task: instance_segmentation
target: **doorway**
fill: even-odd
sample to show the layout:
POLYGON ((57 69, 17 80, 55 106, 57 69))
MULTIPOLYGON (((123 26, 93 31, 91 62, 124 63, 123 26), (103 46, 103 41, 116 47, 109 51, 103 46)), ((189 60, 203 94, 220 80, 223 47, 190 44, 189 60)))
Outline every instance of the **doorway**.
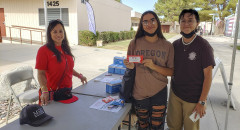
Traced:
POLYGON ((6 36, 6 31, 5 22, 4 9, 5 8, 0 8, 0 27, 1 31, 0 32, 1 32, 1 36, 6 36))

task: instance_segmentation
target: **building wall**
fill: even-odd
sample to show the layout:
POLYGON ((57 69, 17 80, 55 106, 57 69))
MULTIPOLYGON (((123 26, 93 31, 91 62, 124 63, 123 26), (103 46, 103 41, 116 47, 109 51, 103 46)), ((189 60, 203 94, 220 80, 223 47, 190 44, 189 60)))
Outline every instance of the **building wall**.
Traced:
POLYGON ((165 33, 169 33, 170 27, 170 25, 161 25, 162 32, 165 33))
MULTIPOLYGON (((39 26, 39 18, 38 9, 40 8, 44 8, 44 0, 1 0, 0 3, 0 8, 4 8, 5 18, 5 25, 7 26, 17 25, 18 26, 24 26, 28 27, 45 29, 45 26, 39 26)), ((47 7, 50 8, 68 8, 69 14, 69 26, 65 27, 65 28, 68 38, 70 44, 78 44, 78 35, 77 30, 78 26, 77 21, 77 1, 75 0, 56 0, 59 1, 59 6, 55 7, 47 7)), ((19 29, 12 29, 11 32, 13 37, 19 37, 20 35, 19 33, 19 29)), ((33 32, 33 40, 37 40, 39 41, 41 40, 39 32, 33 32)), ((25 30, 26 31, 22 31, 22 37, 28 39, 30 39, 30 32, 25 30)), ((6 36, 9 37, 10 33, 8 27, 6 29, 6 36)))
POLYGON ((131 13, 131 26, 133 29, 133 30, 137 31, 140 20, 142 14, 138 12, 132 10, 131 13))
MULTIPOLYGON (((123 31, 129 31, 131 27, 131 8, 114 0, 89 0, 89 2, 91 5, 94 11, 95 16, 96 30, 100 32, 105 31, 112 31, 116 32, 123 31)), ((85 4, 81 3, 81 0, 78 0, 78 30, 89 30, 88 21, 87 11, 86 6, 85 4)))
POLYGON ((200 25, 203 30, 203 33, 206 35, 210 33, 212 25, 212 22, 200 22, 199 27, 200 25))
POLYGON ((230 36, 230 38, 233 34, 233 29, 234 29, 233 25, 234 27, 235 16, 231 16, 233 17, 230 17, 226 19, 225 32, 224 31, 225 36, 230 36))
POLYGON ((180 33, 180 26, 178 22, 176 21, 174 21, 174 22, 170 24, 170 31, 168 32, 173 33, 180 33))
POLYGON ((141 18, 134 18, 136 17, 133 18, 132 16, 131 20, 132 26, 131 26, 135 32, 136 31, 137 31, 140 19, 141 18))
POLYGON ((141 13, 131 10, 131 17, 135 17, 140 19, 142 14, 143 13, 141 13))
MULTIPOLYGON (((224 35, 227 36, 231 37, 235 37, 236 22, 235 24, 236 20, 235 21, 236 17, 234 14, 233 16, 229 16, 225 18, 225 24, 226 22, 224 35)), ((238 38, 240 38, 240 27, 239 25, 238 34, 238 38)), ((239 24, 240 26, 240 22, 239 20, 239 24)))
POLYGON ((175 26, 175 33, 180 33, 180 25, 179 24, 175 26))

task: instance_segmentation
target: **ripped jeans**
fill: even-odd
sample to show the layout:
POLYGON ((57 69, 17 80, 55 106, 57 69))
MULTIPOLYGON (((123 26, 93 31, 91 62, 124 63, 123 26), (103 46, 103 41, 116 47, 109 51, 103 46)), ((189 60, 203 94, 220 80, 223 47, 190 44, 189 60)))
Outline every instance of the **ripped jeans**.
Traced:
POLYGON ((138 130, 164 130, 165 119, 167 102, 167 87, 165 87, 165 88, 153 96, 142 100, 134 100, 134 104, 138 120, 137 125, 138 123, 138 130))

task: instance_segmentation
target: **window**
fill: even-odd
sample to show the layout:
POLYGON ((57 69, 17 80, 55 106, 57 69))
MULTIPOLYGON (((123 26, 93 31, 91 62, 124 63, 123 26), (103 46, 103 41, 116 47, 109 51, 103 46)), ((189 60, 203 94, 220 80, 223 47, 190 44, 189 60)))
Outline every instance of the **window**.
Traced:
MULTIPOLYGON (((69 17, 68 8, 48 8, 47 11, 47 20, 48 22, 52 20, 58 19, 62 20, 62 21, 65 26, 69 26, 69 17)), ((39 23, 40 27, 41 25, 45 25, 44 9, 43 8, 39 8, 39 23)))
POLYGON ((88 0, 80 0, 82 1, 80 2, 85 4, 85 1, 88 2, 90 1, 88 0))
POLYGON ((138 26, 138 23, 132 23, 132 26, 138 26))

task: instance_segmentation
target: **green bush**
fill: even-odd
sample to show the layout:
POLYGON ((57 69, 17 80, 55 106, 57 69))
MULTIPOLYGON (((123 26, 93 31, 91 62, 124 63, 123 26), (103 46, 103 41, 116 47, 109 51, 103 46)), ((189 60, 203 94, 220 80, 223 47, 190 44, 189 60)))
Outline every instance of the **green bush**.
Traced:
POLYGON ((125 32, 121 31, 119 33, 119 40, 124 40, 124 33, 125 32))
POLYGON ((105 37, 105 33, 104 35, 105 32, 100 32, 98 40, 100 40, 104 41, 105 37))
POLYGON ((89 31, 79 31, 79 44, 82 45, 92 46, 96 45, 96 41, 98 40, 102 40, 103 44, 104 43, 114 42, 122 40, 133 39, 136 33, 135 31, 126 31, 116 32, 108 31, 100 32, 100 34, 97 30, 96 35, 93 35, 95 34, 89 31))
POLYGON ((100 36, 100 34, 97 30, 96 33, 96 39, 98 40, 102 40, 100 36))
POLYGON ((130 38, 133 39, 135 37, 136 33, 136 31, 130 31, 130 38))
POLYGON ((125 30, 124 32, 124 36, 123 40, 129 39, 128 34, 125 30))
POLYGON ((114 42, 114 32, 109 32, 109 42, 114 42))
POLYGON ((119 35, 119 33, 117 32, 113 32, 114 43, 115 42, 120 40, 119 35))
POLYGON ((90 31, 84 30, 86 31, 79 31, 79 44, 82 45, 92 46, 96 45, 97 36, 93 33, 90 31))
POLYGON ((137 31, 132 31, 132 35, 134 39, 135 38, 136 32, 137 31))
POLYGON ((110 39, 110 32, 101 32, 102 39, 103 43, 109 43, 110 39))

